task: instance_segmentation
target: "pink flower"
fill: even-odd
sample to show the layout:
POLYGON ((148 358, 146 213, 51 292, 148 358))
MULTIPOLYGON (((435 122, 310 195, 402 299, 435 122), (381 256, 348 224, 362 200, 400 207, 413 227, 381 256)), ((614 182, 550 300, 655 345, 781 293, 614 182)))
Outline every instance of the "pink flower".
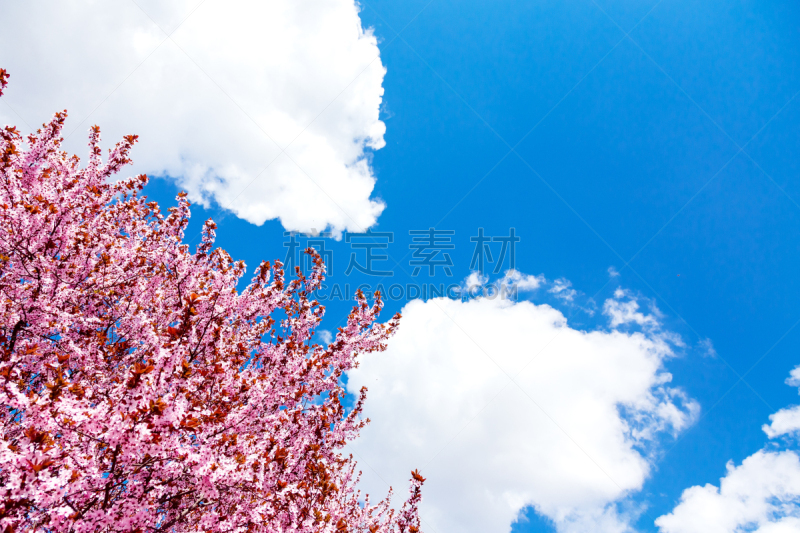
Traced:
MULTIPOLYGON (((386 324, 375 323, 382 305, 379 299, 370 307, 363 295, 332 343, 324 347, 310 342, 325 310, 309 297, 324 278, 324 264, 311 249, 317 267, 296 281, 286 281, 281 263, 262 263, 249 286, 239 294, 236 287, 246 268, 214 245, 215 223, 206 221, 202 241, 194 254, 182 241, 190 212, 183 193, 165 216, 157 205, 137 195, 148 179, 143 175, 110 184, 108 179, 129 162, 128 154, 138 138, 128 135, 101 161, 99 128, 91 128, 87 168, 60 150, 60 134, 67 113, 61 112, 25 143, 12 126, 0 131, 0 396, 4 408, 0 444, 0 531, 45 529, 53 532, 140 531, 322 531, 417 532, 421 477, 413 475, 410 499, 396 516, 385 499, 376 505, 360 505, 355 461, 339 452, 364 427, 359 415, 367 391, 362 391, 352 412, 345 413, 339 377, 356 364, 356 357, 380 350, 398 325, 399 315, 386 324)), ((0 95, 8 74, 0 69, 0 95)))

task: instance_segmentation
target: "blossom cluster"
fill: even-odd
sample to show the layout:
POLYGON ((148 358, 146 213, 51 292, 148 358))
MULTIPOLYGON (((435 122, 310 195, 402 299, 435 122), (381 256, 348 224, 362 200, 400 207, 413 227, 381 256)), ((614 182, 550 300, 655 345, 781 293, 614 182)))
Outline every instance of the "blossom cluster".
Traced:
MULTIPOLYGON (((0 494, 0 530, 71 532, 120 531, 224 531, 413 533, 419 531, 418 505, 423 477, 413 472, 409 499, 397 513, 386 498, 375 505, 357 491, 357 464, 341 451, 366 422, 359 417, 366 393, 363 389, 349 413, 342 404, 341 374, 357 365, 357 356, 383 350, 400 317, 383 324, 375 322, 382 305, 379 296, 371 306, 363 294, 333 341, 325 347, 312 341, 325 309, 311 297, 324 278, 325 264, 311 249, 316 267, 287 283, 281 263, 262 262, 246 289, 236 291, 247 267, 214 246, 215 226, 211 219, 204 224, 202 241, 194 252, 182 242, 191 212, 184 194, 166 214, 139 193, 148 180, 144 175, 118 181, 110 179, 126 164, 137 137, 127 136, 102 161, 99 128, 91 128, 87 166, 59 148, 66 112, 61 112, 25 141, 13 126, 0 131, 0 494)), ((8 75, 0 69, 0 95, 8 75)))

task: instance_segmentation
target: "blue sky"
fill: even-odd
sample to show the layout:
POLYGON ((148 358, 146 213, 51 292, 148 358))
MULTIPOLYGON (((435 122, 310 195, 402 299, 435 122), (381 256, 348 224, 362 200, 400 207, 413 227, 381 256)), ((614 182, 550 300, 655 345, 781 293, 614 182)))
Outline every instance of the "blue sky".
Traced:
MULTIPOLYGON (((652 0, 648 1, 514 1, 372 0, 360 3, 362 25, 374 29, 385 71, 380 118, 386 125, 385 148, 366 151, 377 181, 372 195, 387 204, 371 230, 394 233, 388 259, 375 267, 394 271, 383 283, 459 283, 468 276, 477 228, 492 236, 507 235, 512 227, 519 237, 514 268, 524 273, 571 281, 578 303, 568 304, 545 292, 529 298, 560 308, 576 330, 606 328, 601 308, 620 286, 632 292, 642 306, 657 306, 664 329, 679 334, 685 344, 665 364, 673 383, 700 405, 699 418, 675 437, 665 436, 656 443, 650 476, 621 505, 645 507, 631 525, 641 531, 658 531, 653 520, 672 511, 686 487, 718 483, 731 459, 736 465, 770 444, 761 428, 777 410, 797 402, 796 390, 783 382, 800 362, 800 285, 796 271, 800 261, 800 96, 800 6, 793 2, 652 0), (411 276, 409 230, 452 230, 452 274, 411 276)), ((208 215, 219 221, 218 244, 253 267, 262 259, 285 259, 285 227, 273 218, 259 227, 213 204, 194 207, 190 239, 208 215)), ((376 283, 377 277, 344 274, 352 249, 345 240, 325 240, 334 253, 330 283, 376 283)), ((528 506, 512 529, 515 533, 555 531, 553 523, 528 506)), ((146 192, 166 206, 181 187, 171 177, 155 179, 146 192)), ((336 330, 351 303, 329 300, 324 329, 336 330)), ((406 301, 388 301, 387 313, 400 312, 406 301)), ((147 138, 136 150, 147 151, 147 138)))
MULTIPOLYGON (((573 287, 600 302, 621 284, 655 301, 671 328, 683 335, 691 348, 667 365, 676 383, 702 404, 703 417, 665 450, 640 495, 650 506, 637 525, 644 531, 654 531, 653 518, 669 511, 685 487, 717 482, 730 458, 737 463, 763 446, 767 439, 760 428, 777 408, 796 402, 796 392, 782 382, 798 362, 800 285, 796 273, 800 258, 800 206, 798 130, 800 111, 800 48, 796 45, 800 11, 793 3, 727 2, 457 2, 364 2, 363 24, 374 27, 387 70, 382 118, 387 123, 386 148, 373 153, 378 195, 389 205, 374 231, 394 231, 397 239, 388 252, 397 260, 407 253, 407 229, 455 229, 454 279, 466 277, 478 227, 495 236, 515 227, 522 240, 517 249, 516 269, 572 281, 573 287), (710 338, 718 355, 704 357, 698 344, 710 338), (618 282, 608 284, 610 265, 622 273, 618 282)), ((252 263, 259 257, 284 257, 282 228, 275 220, 258 229, 231 216, 220 225, 220 244, 252 263)), ((530 511, 530 521, 515 524, 514 532, 553 530, 530 511)), ((345 268, 351 250, 335 242, 334 278, 345 268)), ((408 275, 395 265, 396 277, 408 283, 408 275)), ((173 192, 164 186, 155 195, 164 198, 173 192)), ((331 303, 333 318, 345 310, 331 303)), ((392 313, 401 307, 391 301, 386 309, 392 313)))
MULTIPOLYGON (((374 27, 387 70, 382 118, 387 123, 386 148, 373 153, 378 195, 388 204, 374 231, 394 231, 397 239, 388 251, 397 260, 407 253, 408 229, 455 229, 454 279, 466 277, 478 227, 495 236, 515 227, 522 240, 517 249, 516 269, 571 281, 574 288, 601 302, 618 286, 608 283, 610 265, 620 271, 619 283, 655 301, 669 325, 693 346, 710 338, 718 356, 702 356, 702 349, 691 349, 667 365, 676 382, 703 406, 703 417, 665 450, 640 495, 650 506, 637 525, 644 531, 655 531, 652 519, 669 511, 685 487, 717 482, 730 459, 737 463, 762 447, 767 440, 760 427, 776 409, 796 402, 796 391, 782 383, 798 361, 800 285, 796 274, 800 258, 800 206, 798 126, 800 115, 800 49, 797 44, 800 9, 792 3, 728 2, 455 2, 451 1, 363 2, 363 24, 374 27)), ((284 257, 282 226, 273 220, 258 228, 229 216, 218 231, 220 244, 252 264, 260 257, 284 257)), ((512 531, 552 531, 551 527, 530 512, 512 531)), ((334 242, 334 278, 342 275, 351 250, 334 242)), ((155 183, 154 195, 165 199, 174 191, 155 183)), ((396 278, 409 283, 408 275, 395 265, 396 278)), ((345 308, 330 304, 332 319, 345 308)), ((398 311, 400 306, 390 301, 386 311, 398 311)))

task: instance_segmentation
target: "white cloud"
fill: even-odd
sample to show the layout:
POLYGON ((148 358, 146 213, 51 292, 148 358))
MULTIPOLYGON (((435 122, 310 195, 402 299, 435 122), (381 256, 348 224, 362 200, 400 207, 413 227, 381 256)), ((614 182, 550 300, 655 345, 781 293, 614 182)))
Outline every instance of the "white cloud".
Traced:
POLYGON ((322 329, 317 329, 316 333, 322 343, 327 345, 331 343, 333 339, 333 335, 332 335, 331 331, 326 330, 322 329))
POLYGON ((704 355, 711 357, 716 357, 717 353, 714 347, 711 339, 706 338, 699 341, 699 346, 703 351, 704 355))
POLYGON ((509 286, 515 286, 520 291, 525 292, 534 291, 547 282, 543 275, 536 276, 524 274, 516 270, 512 269, 506 272, 500 283, 509 286))
POLYGON ((659 324, 657 317, 652 314, 645 314, 639 311, 639 304, 630 292, 618 288, 614 294, 614 298, 606 300, 604 304, 604 313, 610 317, 610 322, 612 327, 616 327, 628 324, 636 324, 640 326, 651 327, 657 327, 659 324))
POLYGON ((548 281, 543 275, 536 276, 524 274, 511 268, 505 273, 503 277, 490 282, 490 277, 478 271, 472 271, 459 286, 460 293, 463 298, 504 298, 516 299, 520 292, 531 292, 535 291, 548 281))
POLYGON ((434 532, 507 532, 521 510, 530 505, 554 521, 561 531, 626 531, 630 516, 615 505, 642 486, 651 469, 651 454, 662 432, 675 433, 688 425, 697 414, 698 406, 668 385, 671 378, 662 365, 673 353, 668 337, 653 331, 580 331, 569 327, 563 313, 549 306, 498 299, 481 298, 465 301, 441 299, 409 302, 404 308, 400 329, 385 352, 365 358, 358 369, 349 373, 348 390, 357 391, 363 385, 370 387, 365 415, 373 420, 352 447, 364 472, 364 489, 371 493, 385 492, 385 481, 397 488, 404 486, 410 468, 420 468, 427 478, 422 509, 425 528, 434 532))
POLYGON ((610 266, 609 268, 608 266, 608 273, 610 278, 615 278, 620 276, 620 274, 616 269, 614 266, 610 266))
POLYGON ((769 416, 771 423, 768 425, 764 425, 762 428, 770 439, 783 435, 800 431, 800 406, 794 406, 789 408, 784 408, 769 416))
POLYGON ((128 133, 140 134, 140 143, 133 152, 134 172, 171 176, 190 193, 191 199, 206 204, 213 200, 254 224, 279 217, 286 229, 309 232, 331 226, 336 234, 344 229, 361 230, 374 224, 384 205, 371 198, 375 179, 368 162, 369 150, 383 147, 385 126, 379 119, 384 71, 375 37, 362 27, 355 0, 254 1, 144 0, 116 2, 51 0, 44 2, 5 2, 0 20, 0 65, 11 73, 10 83, 0 107, 0 122, 36 128, 58 110, 69 109, 67 150, 84 155, 88 126, 99 124, 109 145, 128 133))
MULTIPOLYGON (((728 463, 726 476, 720 480, 719 488, 710 484, 690 487, 683 492, 679 503, 671 513, 658 518, 656 522, 662 533, 741 533, 745 532, 768 533, 800 532, 800 459, 793 450, 773 451, 761 450, 745 459, 737 468, 732 462, 728 463)), ((782 410, 770 416, 771 424, 762 427, 769 437, 773 438, 800 430, 800 405, 782 410)), ((800 386, 800 365, 792 371, 786 383, 792 386, 800 386)))
POLYGON ((464 281, 461 285, 461 289, 463 293, 468 294, 472 291, 478 293, 477 289, 483 287, 489 282, 489 277, 480 273, 480 271, 472 271, 468 277, 464 281))
MULTIPOLYGON (((770 416, 770 424, 762 426, 763 431, 767 434, 769 438, 773 438, 784 435, 800 431, 800 405, 782 409, 770 416)), ((787 378, 786 383, 791 386, 800 387, 800 366, 798 366, 791 371, 789 379, 787 378)))
POLYGON ((558 298, 570 303, 572 303, 578 292, 571 288, 571 282, 563 278, 559 278, 554 281, 551 288, 547 291, 553 294, 558 298))
POLYGON ((800 387, 800 366, 796 366, 790 373, 790 377, 786 379, 786 384, 796 387, 800 387))
POLYGON ((737 533, 748 531, 763 533, 792 532, 800 531, 800 459, 793 451, 773 452, 760 451, 746 458, 738 468, 729 462, 726 476, 721 479, 719 488, 709 484, 702 487, 694 486, 684 491, 679 504, 672 513, 658 518, 655 522, 663 533, 737 533))

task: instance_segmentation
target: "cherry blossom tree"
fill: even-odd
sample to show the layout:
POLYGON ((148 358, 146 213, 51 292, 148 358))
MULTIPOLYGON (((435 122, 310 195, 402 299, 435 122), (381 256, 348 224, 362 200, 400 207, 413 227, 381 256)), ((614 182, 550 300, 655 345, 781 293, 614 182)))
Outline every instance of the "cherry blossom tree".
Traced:
MULTIPOLYGON (((324 277, 324 264, 311 249, 316 265, 306 277, 298 268, 296 280, 287 281, 280 262, 260 264, 251 283, 239 293, 237 286, 246 266, 214 246, 215 224, 207 220, 196 252, 183 243, 190 205, 183 193, 166 215, 139 193, 148 180, 144 175, 114 182, 110 180, 126 163, 137 136, 127 136, 102 161, 99 128, 90 129, 88 165, 60 150, 64 111, 25 141, 13 126, 0 131, 0 392, 2 435, 0 439, 1 531, 96 532, 104 531, 325 532, 416 533, 419 529, 418 506, 423 478, 413 471, 409 500, 395 513, 386 498, 375 505, 357 491, 358 474, 354 460, 342 452, 367 421, 359 418, 366 391, 362 390, 349 414, 342 404, 341 374, 357 364, 357 357, 381 350, 398 324, 399 314, 386 324, 376 323, 382 301, 369 305, 363 294, 330 346, 315 345, 311 339, 325 309, 310 297, 324 277)), ((0 69, 0 96, 9 76, 0 69)))

